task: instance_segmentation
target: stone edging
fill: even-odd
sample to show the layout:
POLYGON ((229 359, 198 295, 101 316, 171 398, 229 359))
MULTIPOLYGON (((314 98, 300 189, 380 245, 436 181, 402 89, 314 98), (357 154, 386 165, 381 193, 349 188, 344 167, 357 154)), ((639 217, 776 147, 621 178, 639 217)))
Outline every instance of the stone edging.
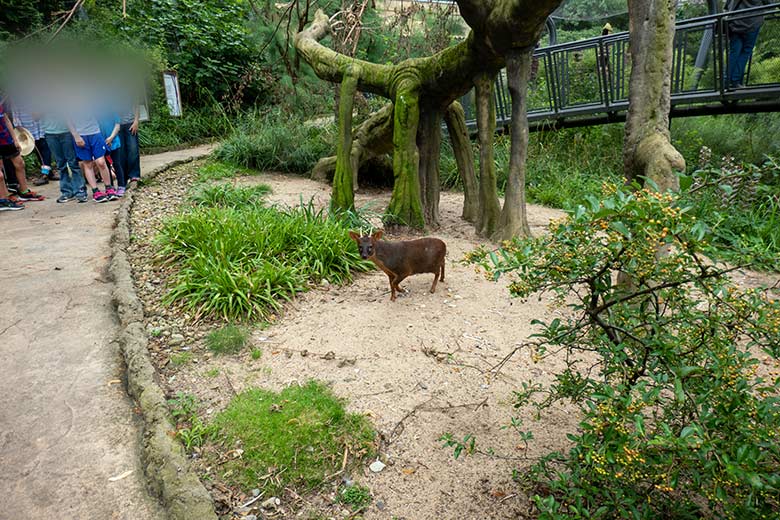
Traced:
MULTIPOLYGON (((143 306, 135 291, 127 251, 130 240, 129 213, 134 200, 134 189, 129 189, 123 199, 116 220, 116 226, 111 239, 112 256, 109 269, 114 283, 112 297, 120 324, 118 340, 127 368, 127 385, 129 394, 138 402, 143 418, 142 463, 149 488, 160 498, 170 520, 217 520, 211 496, 194 473, 190 469, 183 447, 171 434, 175 428, 171 422, 165 396, 157 380, 157 374, 149 356, 147 335, 144 325, 143 306)), ((173 161, 149 173, 146 177, 153 177, 172 167, 194 160, 199 157, 190 157, 183 160, 173 161)))

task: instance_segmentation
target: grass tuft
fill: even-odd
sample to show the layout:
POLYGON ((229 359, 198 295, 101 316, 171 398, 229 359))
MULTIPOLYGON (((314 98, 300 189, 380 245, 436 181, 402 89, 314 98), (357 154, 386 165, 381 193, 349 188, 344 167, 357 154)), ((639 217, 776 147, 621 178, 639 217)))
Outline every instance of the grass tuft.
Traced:
POLYGON ((197 173, 198 177, 198 181, 202 182, 215 180, 230 179, 237 177, 254 175, 260 172, 248 169, 244 167, 229 163, 217 161, 211 161, 198 168, 197 173))
POLYGON ((220 329, 210 332, 206 337, 206 345, 209 350, 218 354, 234 354, 240 352, 247 344, 249 339, 249 335, 248 331, 235 325, 226 325, 220 329))
POLYGON ((234 186, 227 184, 214 184, 212 185, 202 185, 196 188, 190 197, 191 201, 199 206, 233 208, 240 208, 248 206, 259 206, 263 204, 266 196, 272 191, 268 185, 262 184, 251 186, 234 186))
POLYGON ((224 411, 215 418, 213 426, 223 446, 241 446, 244 451, 241 458, 229 461, 222 467, 236 483, 247 488, 261 486, 264 491, 275 493, 289 486, 306 489, 311 489, 323 483, 326 476, 340 470, 345 447, 349 449, 350 461, 355 462, 369 453, 374 433, 364 415, 346 413, 342 401, 334 396, 328 387, 321 383, 312 381, 303 386, 291 386, 278 393, 260 389, 250 389, 236 396, 224 411), (276 478, 259 479, 268 473, 275 474, 276 478))
POLYGON ((173 278, 171 291, 163 298, 166 303, 178 302, 202 315, 218 315, 228 320, 265 318, 280 310, 283 302, 326 278, 332 283, 340 284, 351 280, 352 272, 370 270, 370 264, 362 260, 348 235, 349 225, 344 220, 331 218, 323 211, 316 210, 311 204, 291 209, 257 207, 228 208, 222 207, 205 207, 174 217, 166 222, 160 235, 160 260, 177 264, 180 268, 173 278))

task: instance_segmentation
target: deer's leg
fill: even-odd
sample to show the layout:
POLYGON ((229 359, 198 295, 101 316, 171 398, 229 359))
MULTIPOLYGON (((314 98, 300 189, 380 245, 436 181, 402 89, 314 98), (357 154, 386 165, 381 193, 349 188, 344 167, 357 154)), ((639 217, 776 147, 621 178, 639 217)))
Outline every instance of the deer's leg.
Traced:
POLYGON ((404 280, 407 276, 397 275, 395 281, 396 290, 402 293, 406 293, 407 291, 399 286, 400 282, 404 280))
POLYGON ((434 293, 439 279, 440 274, 440 270, 438 268, 435 273, 435 275, 433 283, 430 290, 430 293, 434 293))
POLYGON ((394 301, 396 298, 396 280, 397 276, 395 274, 389 273, 388 272, 388 276, 391 290, 391 301, 394 301))
POLYGON ((445 281, 445 262, 442 258, 441 267, 440 281, 445 281))

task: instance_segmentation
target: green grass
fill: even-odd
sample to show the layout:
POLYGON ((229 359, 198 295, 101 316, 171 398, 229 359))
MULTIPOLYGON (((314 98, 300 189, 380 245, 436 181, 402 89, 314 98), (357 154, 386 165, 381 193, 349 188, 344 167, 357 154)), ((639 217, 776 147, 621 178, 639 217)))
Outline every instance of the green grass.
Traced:
POLYGON ((262 358, 262 350, 258 348, 253 348, 250 354, 252 360, 258 360, 262 358))
POLYGON ((263 204, 266 196, 271 192, 271 188, 264 184, 249 186, 233 186, 229 184, 201 184, 196 187, 190 197, 190 200, 197 205, 202 206, 233 208, 239 208, 249 206, 258 206, 263 204))
POLYGON ((176 353, 171 355, 170 358, 171 363, 175 366, 181 366, 189 363, 195 358, 192 352, 185 351, 185 352, 176 353))
POLYGON ((246 488, 261 486, 264 491, 275 493, 290 485, 300 489, 311 489, 323 483, 325 476, 335 473, 341 466, 344 448, 348 447, 350 455, 349 460, 354 463, 369 452, 374 434, 365 416, 347 413, 341 400, 335 397, 327 386, 317 382, 310 382, 303 386, 291 386, 278 393, 260 389, 250 389, 236 396, 222 413, 217 415, 212 425, 222 446, 229 447, 240 445, 244 451, 240 459, 232 460, 220 467, 226 474, 232 470, 228 479, 246 488), (259 479, 269 473, 276 474, 277 478, 259 479))
POLYGON ((338 499, 339 502, 349 506, 354 512, 364 508, 371 503, 372 499, 371 492, 367 487, 357 484, 350 487, 345 487, 339 490, 338 499))
POLYGON ((260 172, 232 164, 219 161, 210 161, 197 169, 198 179, 199 182, 214 180, 231 179, 236 177, 254 175, 260 172))
POLYGON ((216 159, 250 168, 295 173, 308 173, 320 158, 334 154, 334 133, 332 128, 323 128, 304 125, 299 117, 291 117, 287 114, 277 110, 268 114, 249 118, 241 124, 240 128, 224 141, 215 151, 216 159))
POLYGON ((226 325, 220 329, 210 332, 206 337, 206 345, 209 350, 218 354, 234 354, 239 352, 248 344, 249 338, 249 332, 244 328, 233 325, 226 325))
POLYGON ((327 217, 325 211, 317 211, 310 205, 285 209, 250 206, 239 208, 208 207, 195 209, 166 221, 159 237, 161 261, 177 265, 179 269, 172 279, 170 292, 164 298, 167 303, 179 302, 199 315, 216 315, 228 320, 265 318, 280 310, 283 302, 326 278, 332 283, 341 284, 351 280, 353 271, 367 271, 371 265, 361 259, 348 234, 348 222, 327 217))
POLYGON ((222 108, 218 104, 211 107, 197 108, 191 108, 184 111, 182 117, 171 117, 165 109, 157 111, 148 122, 141 123, 138 134, 141 149, 168 147, 176 147, 199 142, 213 138, 217 138, 230 134, 234 127, 233 123, 222 108))
POLYGON ((213 378, 218 376, 220 372, 219 368, 214 368, 210 369, 204 374, 208 377, 213 378))

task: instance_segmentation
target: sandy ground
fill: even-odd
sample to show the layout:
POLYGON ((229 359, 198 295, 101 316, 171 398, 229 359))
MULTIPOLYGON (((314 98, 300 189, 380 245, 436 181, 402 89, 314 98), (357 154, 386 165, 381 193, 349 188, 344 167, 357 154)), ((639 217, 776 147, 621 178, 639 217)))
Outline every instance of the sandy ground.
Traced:
MULTIPOLYGON (((433 275, 417 275, 403 282, 409 292, 391 303, 386 275, 377 271, 358 276, 353 284, 342 287, 327 285, 298 297, 276 324, 253 333, 252 343, 264 353, 256 362, 248 354, 213 357, 203 346, 201 338, 210 327, 209 323, 192 326, 187 317, 158 304, 166 273, 143 266, 155 247, 149 242, 164 215, 176 211, 172 206, 163 211, 151 205, 163 187, 150 186, 134 207, 133 222, 145 222, 132 230, 136 239, 132 249, 139 291, 146 304, 150 327, 162 330, 162 336, 152 338, 153 356, 172 395, 179 390, 197 395, 207 416, 223 408, 235 393, 256 385, 277 389, 313 378, 329 383, 337 395, 348 399, 350 410, 368 414, 383 438, 381 457, 389 465, 380 473, 372 473, 365 467, 350 477, 370 487, 374 500, 364 515, 367 519, 489 519, 531 518, 528 496, 511 480, 513 469, 526 467, 539 456, 567 446, 566 433, 576 430, 578 416, 563 404, 551 409, 537 422, 527 410, 514 410, 512 393, 524 380, 549 385, 553 374, 564 366, 562 359, 549 358, 535 365, 529 352, 520 350, 494 378, 487 372, 534 332, 533 319, 548 319, 562 312, 535 298, 525 302, 510 298, 504 281, 490 282, 472 266, 461 265, 463 254, 483 243, 475 234, 471 225, 459 219, 463 195, 443 192, 440 205, 443 226, 434 235, 448 243, 446 279, 433 295, 428 292, 433 275), (477 453, 454 460, 451 449, 443 449, 440 437, 448 432, 461 439, 467 434, 475 434, 480 451, 494 450, 495 457, 477 453), (500 429, 518 415, 535 438, 526 446, 512 429, 500 429), (184 350, 194 353, 194 362, 178 367, 168 362, 171 354, 184 350)), ((234 181, 241 183, 268 183, 273 189, 270 201, 290 205, 311 199, 320 207, 329 203, 329 186, 299 177, 268 174, 234 181)), ((282 504, 282 517, 299 517, 307 511, 323 511, 326 518, 346 516, 346 512, 326 505, 327 497, 306 498, 291 509, 282 504)), ((532 232, 541 233, 550 219, 563 215, 560 211, 532 205, 527 208, 532 232)), ((387 192, 361 192, 356 198, 356 206, 381 210, 390 198, 387 192)), ((173 173, 184 185, 189 178, 185 168, 173 173)))

